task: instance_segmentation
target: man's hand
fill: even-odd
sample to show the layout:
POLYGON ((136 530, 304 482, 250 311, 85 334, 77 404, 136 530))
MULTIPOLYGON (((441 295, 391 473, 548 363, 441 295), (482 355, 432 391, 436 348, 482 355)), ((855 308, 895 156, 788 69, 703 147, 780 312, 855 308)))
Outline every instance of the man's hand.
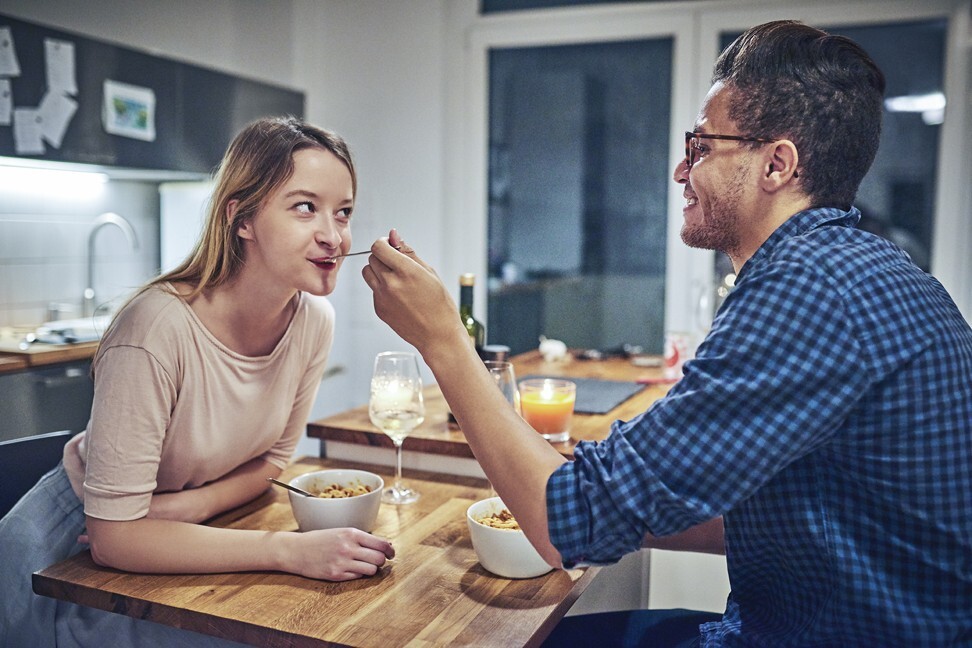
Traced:
POLYGON ((425 356, 437 348, 448 349, 450 344, 461 343, 466 335, 458 316, 458 309, 434 270, 427 264, 404 242, 396 231, 392 230, 388 238, 381 238, 372 245, 372 253, 367 264, 362 271, 363 278, 374 293, 375 313, 405 340, 414 346, 425 356))

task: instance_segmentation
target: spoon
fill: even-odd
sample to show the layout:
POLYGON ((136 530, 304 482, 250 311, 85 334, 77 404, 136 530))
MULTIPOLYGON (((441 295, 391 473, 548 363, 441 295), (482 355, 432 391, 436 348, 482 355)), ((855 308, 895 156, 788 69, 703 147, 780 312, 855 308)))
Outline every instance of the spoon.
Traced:
MULTIPOLYGON (((341 258, 360 255, 366 254, 370 254, 372 250, 368 250, 360 251, 332 257, 329 257, 329 259, 334 260, 341 258)), ((393 246, 395 250, 400 250, 402 246, 393 246)))
POLYGON ((308 497, 315 497, 314 495, 304 490, 273 478, 267 478, 267 481, 284 488, 308 497))

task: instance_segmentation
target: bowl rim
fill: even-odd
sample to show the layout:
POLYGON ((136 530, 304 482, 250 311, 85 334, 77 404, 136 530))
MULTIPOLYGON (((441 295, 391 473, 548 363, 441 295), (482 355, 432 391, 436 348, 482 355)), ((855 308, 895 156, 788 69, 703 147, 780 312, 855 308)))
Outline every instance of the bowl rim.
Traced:
POLYGON ((491 530, 492 532, 511 533, 517 533, 524 534, 522 528, 518 529, 500 529, 482 523, 473 516, 472 509, 480 505, 485 507, 487 503, 495 501, 499 503, 501 509, 509 510, 509 508, 498 495, 477 501, 468 506, 466 512, 466 517, 468 521, 477 525, 482 528, 491 530))
MULTIPOLYGON (((287 483, 294 486, 302 487, 300 483, 295 483, 301 480, 309 479, 313 476, 320 476, 329 473, 352 473, 349 477, 354 480, 356 474, 359 476, 367 476, 377 481, 377 485, 374 486, 370 492, 349 497, 333 498, 324 498, 318 497, 308 498, 289 491, 287 492, 293 496, 297 496, 303 499, 311 499, 315 501, 330 502, 346 502, 360 498, 364 498, 376 494, 380 495, 385 485, 384 479, 376 473, 362 469, 352 468, 328 468, 326 469, 313 470, 296 476, 291 479, 287 483)), ((341 486, 340 481, 335 479, 341 486)))

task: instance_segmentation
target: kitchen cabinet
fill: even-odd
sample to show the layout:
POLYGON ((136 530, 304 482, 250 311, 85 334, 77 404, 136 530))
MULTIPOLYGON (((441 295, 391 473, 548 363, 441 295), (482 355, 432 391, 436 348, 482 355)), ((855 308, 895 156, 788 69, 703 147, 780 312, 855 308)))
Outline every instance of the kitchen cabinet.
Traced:
POLYGON ((0 125, 0 155, 56 162, 82 163, 154 171, 173 171, 209 174, 238 130, 256 118, 273 115, 304 115, 304 92, 229 74, 17 19, 0 14, 0 26, 9 29, 20 73, 9 77, 11 102, 14 109, 36 109, 51 100, 52 94, 67 93, 59 99, 74 107, 59 143, 42 142, 43 152, 18 152, 14 124, 0 125), (74 73, 74 85, 61 79, 56 83, 73 87, 52 92, 47 59, 51 43, 72 45, 73 64, 65 68, 74 73), (152 102, 112 94, 112 86, 134 89, 132 97, 152 97, 152 102))
POLYGON ((90 360, 83 359, 66 362, 29 367, 0 374, 0 441, 61 430, 82 431, 88 423, 93 397, 93 383, 90 377, 90 360))

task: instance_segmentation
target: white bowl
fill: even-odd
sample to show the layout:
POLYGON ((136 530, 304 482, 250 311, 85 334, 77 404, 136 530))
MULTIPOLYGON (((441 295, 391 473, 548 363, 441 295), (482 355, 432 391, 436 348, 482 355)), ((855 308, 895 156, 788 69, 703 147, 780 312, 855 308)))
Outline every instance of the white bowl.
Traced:
POLYGON ((496 575, 507 578, 532 578, 546 573, 553 569, 543 559, 529 541, 524 533, 519 530, 499 529, 482 524, 476 520, 498 513, 507 507, 498 496, 473 503, 467 510, 466 519, 473 545, 480 563, 486 570, 496 575))
POLYGON ((291 480, 289 484, 313 493, 320 491, 332 484, 343 486, 352 486, 362 484, 371 488, 369 493, 346 498, 331 498, 309 497, 290 491, 288 493, 293 513, 301 531, 336 528, 353 527, 369 532, 374 528, 379 510, 384 482, 379 475, 362 470, 348 469, 327 469, 303 474, 291 480))

